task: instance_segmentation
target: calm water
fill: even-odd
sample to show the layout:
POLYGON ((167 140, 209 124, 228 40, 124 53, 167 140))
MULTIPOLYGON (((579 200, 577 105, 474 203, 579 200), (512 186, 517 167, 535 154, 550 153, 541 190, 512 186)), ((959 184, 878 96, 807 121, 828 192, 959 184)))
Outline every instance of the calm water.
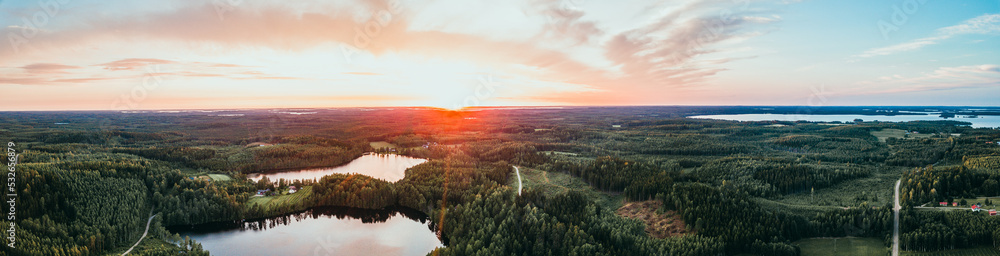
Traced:
POLYGON ((340 207, 318 207, 305 212, 246 222, 221 223, 169 228, 172 232, 176 232, 194 239, 213 255, 425 255, 437 247, 443 246, 431 229, 431 224, 421 212, 409 209, 370 210, 340 207))
POLYGON ((712 119, 742 121, 767 121, 771 120, 784 121, 799 121, 824 122, 832 122, 836 121, 845 122, 853 122, 854 119, 861 119, 865 121, 876 121, 901 122, 921 120, 951 120, 968 122, 972 123, 972 127, 978 128, 987 127, 993 128, 1000 127, 1000 116, 979 116, 975 118, 971 118, 964 116, 958 116, 954 118, 940 118, 938 114, 926 115, 907 115, 885 116, 863 115, 819 115, 797 114, 737 114, 733 115, 709 115, 691 116, 688 118, 712 119))
POLYGON ((247 176, 251 179, 257 181, 265 177, 272 181, 276 181, 280 179, 290 180, 309 179, 307 180, 318 179, 329 174, 340 173, 348 174, 353 173, 366 175, 391 182, 398 181, 404 177, 406 169, 427 161, 428 160, 392 154, 366 154, 344 165, 335 167, 315 168, 299 170, 260 174, 251 174, 247 176))

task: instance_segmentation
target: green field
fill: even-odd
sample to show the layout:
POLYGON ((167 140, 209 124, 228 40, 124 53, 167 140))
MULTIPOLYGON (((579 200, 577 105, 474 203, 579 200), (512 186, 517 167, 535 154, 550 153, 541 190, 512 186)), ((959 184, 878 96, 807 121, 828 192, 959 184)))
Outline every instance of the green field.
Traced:
POLYGON ((901 255, 916 256, 945 256, 960 255, 977 256, 996 255, 1000 255, 1000 250, 995 248, 987 247, 977 247, 977 248, 949 250, 932 252, 900 252, 901 255))
MULTIPOLYGON (((984 205, 985 210, 986 209, 991 209, 999 206, 1000 204, 1000 197, 982 197, 978 198, 965 198, 965 199, 970 207, 973 204, 980 203, 984 203, 984 202, 987 198, 991 201, 989 205, 984 205)), ((954 199, 954 201, 958 202, 962 200, 961 198, 957 198, 959 199, 954 199)))
POLYGON ((228 175, 224 174, 223 174, 206 174, 214 181, 228 181, 233 179, 228 175))
POLYGON ((370 142, 369 144, 371 147, 376 149, 381 148, 397 148, 397 146, 389 142, 382 141, 379 141, 375 142, 370 142))
POLYGON ((264 208, 269 210, 279 206, 290 205, 299 205, 312 194, 312 186, 306 186, 297 192, 292 194, 287 194, 276 196, 256 196, 252 197, 248 200, 247 207, 257 204, 264 208))
POLYGON ((928 138, 934 135, 933 134, 911 133, 907 135, 906 131, 898 129, 882 129, 884 130, 870 132, 873 136, 877 137, 880 142, 885 142, 887 138, 895 138, 899 139, 914 138, 928 138))
MULTIPOLYGON (((596 202, 612 209, 616 209, 621 207, 623 196, 619 195, 614 195, 598 191, 579 178, 565 173, 554 172, 550 172, 523 167, 519 167, 524 189, 540 190, 547 196, 551 196, 573 190, 581 192, 594 198, 596 202)), ((517 175, 511 175, 508 185, 516 189, 518 185, 517 175)))
POLYGON ((883 245, 883 243, 880 239, 872 238, 864 238, 848 237, 846 238, 816 238, 799 240, 793 244, 800 246, 802 256, 852 255, 890 255, 890 248, 883 245))
POLYGON ((795 205, 836 206, 854 206, 862 202, 867 202, 874 207, 892 203, 892 190, 895 181, 899 178, 898 174, 886 173, 873 173, 871 177, 860 178, 843 182, 827 188, 816 189, 814 193, 807 191, 782 196, 774 201, 795 205))

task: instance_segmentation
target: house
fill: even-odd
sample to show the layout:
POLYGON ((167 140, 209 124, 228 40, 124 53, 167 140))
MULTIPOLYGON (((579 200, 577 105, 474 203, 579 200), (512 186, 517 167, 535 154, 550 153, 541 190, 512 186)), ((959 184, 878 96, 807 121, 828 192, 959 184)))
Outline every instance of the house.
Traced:
POLYGON ((977 205, 972 205, 971 208, 973 212, 979 212, 981 208, 977 205))
POLYGON ((953 201, 952 206, 958 206, 958 202, 954 202, 953 201))
POLYGON ((946 202, 940 202, 940 204, 939 202, 940 206, 946 206, 949 204, 946 202))
POLYGON ((295 193, 297 190, 296 186, 290 186, 289 189, 289 191, 287 192, 291 193, 295 193))
POLYGON ((989 211, 989 215, 992 216, 997 216, 997 211, 994 209, 993 209, 989 211))
POLYGON ((257 190, 257 194, 255 195, 262 196, 264 195, 268 192, 270 192, 270 189, 266 189, 264 190, 257 190))

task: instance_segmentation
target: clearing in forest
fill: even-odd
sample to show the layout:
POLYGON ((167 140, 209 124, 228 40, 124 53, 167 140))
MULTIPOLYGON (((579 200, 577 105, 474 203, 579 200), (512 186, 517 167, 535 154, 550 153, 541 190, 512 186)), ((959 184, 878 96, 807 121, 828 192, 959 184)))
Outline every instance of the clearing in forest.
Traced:
POLYGON ((228 181, 233 179, 228 175, 224 174, 207 174, 208 177, 215 181, 228 181))
POLYGON ((662 206, 662 202, 657 200, 647 200, 649 201, 632 202, 626 203, 615 212, 619 215, 627 218, 641 220, 646 226, 646 232, 651 236, 657 238, 663 238, 683 235, 687 233, 686 225, 677 213, 673 211, 659 212, 662 206))
POLYGON ((901 255, 908 256, 950 256, 954 255, 956 256, 960 255, 967 256, 979 256, 996 255, 1000 255, 1000 250, 986 246, 973 248, 948 250, 929 252, 901 252, 901 255))
POLYGON ((382 148, 397 148, 397 146, 389 142, 382 141, 379 141, 375 142, 371 142, 369 143, 371 147, 375 149, 382 148))
POLYGON ((312 186, 305 186, 300 190, 295 193, 273 196, 259 196, 251 197, 245 206, 249 207, 256 204, 269 211, 283 206, 287 206, 290 208, 295 208, 302 205, 306 199, 312 194, 312 186))
POLYGON ((932 137, 933 134, 927 133, 910 133, 904 130, 896 129, 883 129, 879 131, 871 131, 870 134, 878 138, 879 142, 885 142, 887 138, 907 139, 908 138, 927 138, 932 137))
POLYGON ((885 246, 881 239, 873 238, 845 237, 841 238, 819 238, 803 239, 793 243, 801 248, 801 255, 806 256, 810 256, 861 255, 890 255, 890 248, 885 246))

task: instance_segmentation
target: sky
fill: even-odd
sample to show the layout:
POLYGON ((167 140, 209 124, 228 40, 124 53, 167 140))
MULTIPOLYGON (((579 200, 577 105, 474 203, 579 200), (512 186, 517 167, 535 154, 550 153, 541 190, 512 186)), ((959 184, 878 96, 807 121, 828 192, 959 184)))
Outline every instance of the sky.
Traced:
POLYGON ((501 1, 425 0, 256 1, 238 0, 184 1, 60 0, 22 1, 0 0, 0 110, 106 110, 427 106, 453 109, 481 106, 674 105, 799 105, 803 106, 902 105, 998 106, 1000 93, 1000 1, 886 0, 619 0, 513 0, 501 1))

